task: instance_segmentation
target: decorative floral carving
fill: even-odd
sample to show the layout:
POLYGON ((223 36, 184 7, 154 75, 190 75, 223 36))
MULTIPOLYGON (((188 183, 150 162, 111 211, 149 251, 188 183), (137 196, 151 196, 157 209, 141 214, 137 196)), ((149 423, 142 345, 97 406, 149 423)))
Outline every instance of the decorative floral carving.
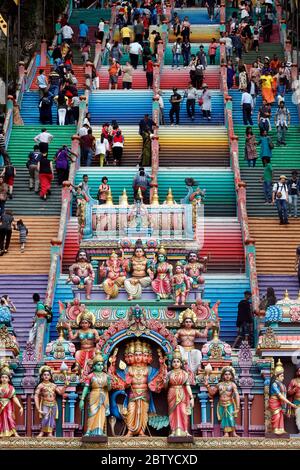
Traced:
POLYGON ((22 361, 23 365, 25 363, 31 362, 32 363, 36 363, 35 346, 33 342, 29 342, 29 340, 26 344, 25 350, 23 352, 23 357, 22 361))
POLYGON ((259 345, 259 349, 274 349, 279 348, 281 347, 280 343, 277 339, 275 334, 272 328, 270 327, 269 326, 266 330, 265 334, 263 336, 261 341, 259 345))
POLYGON ((242 341, 239 352, 238 359, 240 367, 248 368, 251 367, 252 363, 252 355, 251 348, 248 342, 246 341, 242 341))

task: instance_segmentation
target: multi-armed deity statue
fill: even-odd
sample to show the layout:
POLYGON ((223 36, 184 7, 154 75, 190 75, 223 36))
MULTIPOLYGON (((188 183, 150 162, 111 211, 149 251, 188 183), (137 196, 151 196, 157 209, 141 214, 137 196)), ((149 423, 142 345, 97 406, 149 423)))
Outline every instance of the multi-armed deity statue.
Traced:
POLYGON ((108 260, 100 266, 99 273, 101 277, 105 279, 102 284, 103 289, 106 294, 106 300, 118 297, 120 287, 124 286, 124 282, 126 278, 125 261, 123 257, 123 251, 120 258, 117 253, 113 251, 108 260))
POLYGON ((151 366, 153 359, 151 347, 147 343, 136 340, 129 343, 126 348, 124 354, 124 362, 121 360, 117 368, 117 357, 118 351, 116 348, 110 360, 110 366, 108 371, 111 376, 112 389, 123 390, 129 388, 126 410, 124 414, 124 420, 128 429, 127 436, 144 435, 147 427, 149 413, 154 413, 155 409, 152 392, 160 392, 164 386, 166 378, 167 370, 161 350, 158 350, 159 365, 159 369, 155 368, 151 366))
POLYGON ((124 282, 125 289, 128 295, 128 300, 138 299, 141 298, 142 292, 143 287, 148 287, 151 283, 151 271, 150 266, 151 262, 147 258, 142 243, 139 241, 137 241, 132 258, 127 262, 126 269, 130 276, 124 282))

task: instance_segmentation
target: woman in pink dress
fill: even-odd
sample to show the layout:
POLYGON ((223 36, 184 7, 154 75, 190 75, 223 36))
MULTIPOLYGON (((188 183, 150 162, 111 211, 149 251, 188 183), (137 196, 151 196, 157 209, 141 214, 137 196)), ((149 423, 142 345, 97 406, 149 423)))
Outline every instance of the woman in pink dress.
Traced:
POLYGON ((168 393, 167 397, 169 412, 169 419, 171 432, 169 437, 177 437, 190 436, 189 431, 189 416, 194 405, 194 400, 189 382, 188 373, 183 368, 183 362, 179 348, 176 348, 173 355, 172 366, 172 371, 168 374, 167 379, 168 393))
POLYGON ((167 258, 165 248, 161 247, 158 252, 157 257, 157 261, 151 268, 154 273, 155 277, 151 284, 153 290, 157 296, 157 300, 169 298, 171 296, 172 288, 171 280, 172 272, 172 265, 167 262, 167 258))
POLYGON ((23 408, 19 400, 16 395, 14 387, 10 384, 10 380, 11 372, 7 367, 3 367, 0 374, 0 437, 9 437, 14 436, 18 437, 16 429, 16 425, 14 413, 14 409, 13 402, 18 406, 20 415, 23 416, 23 408))

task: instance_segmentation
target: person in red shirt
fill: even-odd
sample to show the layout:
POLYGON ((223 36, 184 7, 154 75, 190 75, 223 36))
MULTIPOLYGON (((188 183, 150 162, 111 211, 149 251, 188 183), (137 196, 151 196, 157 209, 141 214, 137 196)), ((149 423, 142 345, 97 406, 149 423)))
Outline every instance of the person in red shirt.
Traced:
POLYGON ((113 153, 113 165, 116 166, 116 165, 120 166, 123 152, 124 141, 124 137, 122 135, 121 130, 117 130, 117 131, 113 137, 112 147, 113 153))
POLYGON ((153 62, 151 57, 149 57, 146 64, 146 73, 147 85, 148 89, 151 89, 153 85, 153 70, 154 62, 153 62))
POLYGON ((275 74, 279 72, 278 71, 280 66, 280 62, 277 55, 275 54, 274 53, 272 61, 270 63, 270 67, 271 69, 275 74))

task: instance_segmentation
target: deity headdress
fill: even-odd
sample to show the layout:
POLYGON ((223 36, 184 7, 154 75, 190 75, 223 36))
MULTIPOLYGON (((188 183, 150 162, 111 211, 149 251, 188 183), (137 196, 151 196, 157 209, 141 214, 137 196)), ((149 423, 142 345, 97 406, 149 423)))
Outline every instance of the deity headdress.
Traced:
POLYGON ((93 365, 94 365, 99 362, 104 363, 104 359, 102 355, 99 353, 98 353, 94 356, 93 361, 93 365))
POLYGON ((180 313, 179 318, 179 323, 181 324, 187 319, 191 319, 195 325, 197 321, 197 316, 195 312, 192 309, 188 308, 180 313))
POLYGON ((181 352, 178 346, 177 346, 174 351, 172 356, 172 360, 177 359, 179 359, 182 363, 183 361, 183 360, 181 352))
POLYGON ((277 376, 278 376, 284 372, 284 369, 280 359, 278 359, 277 363, 274 370, 274 375, 277 376))
POLYGON ((49 372, 51 375, 52 377, 52 370, 50 366, 45 365, 41 367, 40 368, 39 370, 39 374, 41 377, 44 372, 49 372))
POLYGON ((95 325, 95 321, 96 321, 94 314, 90 312, 86 311, 84 311, 77 316, 76 321, 77 325, 80 325, 80 322, 83 320, 87 320, 93 326, 95 325))
POLYGON ((116 252, 114 251, 116 250, 113 250, 110 256, 111 259, 115 258, 113 259, 118 259, 118 256, 116 252))
POLYGON ((223 377, 225 373, 229 371, 231 374, 233 378, 234 381, 236 377, 235 376, 235 369, 231 366, 226 366, 222 368, 221 373, 221 380, 222 378, 223 377))
POLYGON ((2 375, 6 375, 10 378, 11 378, 12 372, 10 369, 8 364, 6 363, 5 363, 0 366, 0 378, 2 375))
POLYGON ((150 345, 148 345, 145 341, 144 343, 143 341, 142 346, 143 353, 147 353, 151 354, 152 353, 150 345))
POLYGON ((125 354, 134 354, 135 350, 135 344, 132 340, 131 342, 127 344, 125 350, 125 354))
POLYGON ((143 343, 139 340, 137 340, 134 345, 135 349, 134 350, 135 354, 137 352, 143 352, 143 343))
POLYGON ((165 246, 161 245, 157 253, 158 255, 161 254, 165 256, 165 257, 167 256, 167 252, 164 247, 165 246))

